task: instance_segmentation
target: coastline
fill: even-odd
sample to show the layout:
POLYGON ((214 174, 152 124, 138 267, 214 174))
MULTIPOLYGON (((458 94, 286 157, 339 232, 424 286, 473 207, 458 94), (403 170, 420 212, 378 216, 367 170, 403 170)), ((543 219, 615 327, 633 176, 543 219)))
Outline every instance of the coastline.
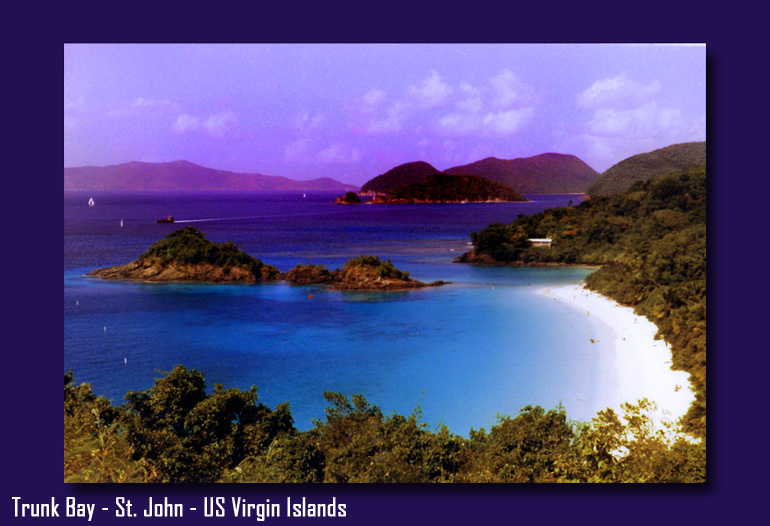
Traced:
POLYGON ((647 319, 634 313, 633 308, 624 306, 598 293, 584 288, 582 284, 554 287, 546 287, 536 292, 545 296, 550 297, 606 326, 614 334, 611 346, 612 360, 611 369, 615 371, 615 378, 607 379, 603 386, 596 386, 601 408, 612 408, 619 416, 623 414, 621 404, 628 402, 636 405, 643 398, 655 403, 657 410, 648 413, 657 429, 665 429, 664 422, 676 423, 687 411, 695 398, 686 372, 671 370, 671 352, 667 343, 661 339, 656 340, 657 327, 647 319))

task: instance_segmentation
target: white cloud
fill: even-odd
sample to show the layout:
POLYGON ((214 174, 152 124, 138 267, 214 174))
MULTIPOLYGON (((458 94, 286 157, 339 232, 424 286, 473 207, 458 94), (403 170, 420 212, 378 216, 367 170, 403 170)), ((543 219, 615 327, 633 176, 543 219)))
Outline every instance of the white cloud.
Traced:
POLYGON ((453 92, 453 88, 449 84, 445 83, 437 71, 432 70, 429 76, 422 80, 419 85, 410 87, 408 94, 421 108, 428 108, 438 106, 443 104, 449 99, 453 92))
POLYGON ((325 122, 325 115, 318 113, 311 115, 307 112, 295 116, 292 122, 293 127, 299 132, 302 133, 308 132, 318 128, 325 122))
POLYGON ((465 135, 482 129, 483 120, 480 114, 474 111, 465 113, 459 112, 451 113, 441 117, 438 121, 439 130, 446 135, 465 135))
POLYGON ((613 108, 600 108, 595 111, 593 119, 588 123, 588 128, 593 135, 604 136, 624 136, 630 138, 635 137, 664 135, 678 127, 681 116, 679 110, 660 108, 654 101, 629 110, 620 110, 613 108))
POLYGON ((481 95, 481 90, 467 83, 464 82, 459 85, 459 90, 463 97, 455 106, 458 111, 470 113, 477 113, 481 111, 483 106, 481 95))
POLYGON ((634 107, 647 100, 660 91, 660 83, 656 80, 647 86, 628 78, 624 73, 611 78, 599 79, 578 96, 578 105, 582 107, 591 108, 607 107, 624 108, 634 107))
POLYGON ((501 71, 489 80, 494 94, 493 103, 495 107, 502 108, 509 108, 514 105, 530 104, 535 100, 535 89, 525 84, 512 72, 506 69, 501 71))
POLYGON ((223 137, 232 127, 237 119, 234 113, 230 111, 224 111, 211 116, 205 121, 204 126, 210 135, 217 137, 223 137))
POLYGON ((317 157, 318 161, 324 163, 355 164, 359 162, 361 158, 361 154, 356 148, 352 148, 346 144, 337 142, 331 145, 320 152, 317 157))
POLYGON ((366 93, 364 96, 365 109, 369 110, 376 106, 380 104, 385 100, 387 96, 386 92, 380 89, 375 88, 366 93))
POLYGON ((400 131, 402 126, 408 115, 407 106, 404 102, 397 101, 386 110, 384 115, 369 122, 367 130, 372 133, 387 133, 400 131))
POLYGON ((188 114, 180 114, 177 118, 173 126, 173 130, 180 132, 194 131, 200 128, 200 118, 196 116, 188 114))
POLYGON ((497 134, 504 135, 512 134, 517 132, 533 118, 534 114, 534 108, 529 107, 524 108, 495 113, 490 113, 485 116, 483 121, 485 128, 497 134))
POLYGON ((167 105, 171 104, 171 101, 167 99, 153 99, 155 98, 146 99, 142 97, 138 97, 133 104, 134 107, 147 107, 159 105, 167 105))
POLYGON ((222 137, 230 131, 237 120, 236 115, 231 111, 225 111, 208 116, 205 120, 198 116, 189 114, 180 114, 172 126, 173 131, 182 132, 202 131, 214 137, 222 137))
POLYGON ((416 85, 408 86, 405 99, 386 104, 387 96, 383 90, 373 89, 364 95, 361 114, 366 121, 366 130, 371 133, 391 133, 403 130, 407 120, 414 134, 429 127, 446 136, 500 134, 505 135, 518 132, 533 118, 537 101, 537 95, 534 89, 523 82, 509 70, 503 70, 492 76, 484 86, 475 86, 467 82, 461 82, 455 87, 448 85, 437 71, 432 70, 429 75, 416 85))

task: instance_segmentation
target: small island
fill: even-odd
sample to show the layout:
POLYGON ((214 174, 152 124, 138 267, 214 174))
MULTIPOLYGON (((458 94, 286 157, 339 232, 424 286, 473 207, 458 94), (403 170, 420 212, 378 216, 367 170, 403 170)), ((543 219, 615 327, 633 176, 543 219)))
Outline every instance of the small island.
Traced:
POLYGON ((409 273, 398 269, 389 260, 383 261, 376 256, 362 256, 349 260, 342 268, 331 271, 319 264, 298 265, 286 274, 282 274, 276 267, 267 264, 240 250, 233 242, 215 243, 205 238, 204 234, 191 226, 168 234, 164 239, 155 243, 136 260, 127 264, 94 270, 85 275, 108 280, 118 280, 152 282, 252 283, 269 282, 284 280, 294 285, 326 284, 337 290, 364 290, 369 291, 404 290, 443 285, 443 281, 425 283, 410 278, 409 273))
POLYGON ((333 204, 361 204, 362 202, 358 194, 354 192, 348 192, 341 196, 336 198, 333 204))
POLYGON ((231 242, 215 243, 209 240, 199 231, 191 226, 168 234, 165 238, 155 243, 135 261, 127 264, 95 270, 86 274, 108 280, 132 280, 150 282, 200 282, 223 283, 251 283, 276 281, 281 279, 281 274, 276 267, 266 264, 242 251, 231 242))
MULTIPOLYGON (((473 175, 449 175, 441 173, 435 173, 426 177, 422 182, 405 184, 390 191, 384 196, 378 194, 366 204, 425 204, 448 203, 495 202, 528 201, 520 193, 504 184, 473 175)), ((336 199, 335 204, 357 204, 362 202, 359 196, 352 191, 345 195, 336 199)))
POLYGON ((437 281, 426 283, 409 278, 409 273, 398 269, 392 264, 390 260, 384 261, 375 256, 361 256, 350 260, 340 269, 331 271, 320 265, 298 265, 285 275, 285 280, 294 285, 319 284, 326 284, 337 290, 361 290, 368 291, 405 290, 444 285, 445 281, 437 281))

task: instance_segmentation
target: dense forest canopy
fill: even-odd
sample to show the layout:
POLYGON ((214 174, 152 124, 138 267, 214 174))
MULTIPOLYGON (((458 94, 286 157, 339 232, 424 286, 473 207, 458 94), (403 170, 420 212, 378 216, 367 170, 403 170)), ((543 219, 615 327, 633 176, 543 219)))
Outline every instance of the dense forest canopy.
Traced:
POLYGON ((403 185, 388 192, 387 202, 433 202, 433 203, 466 201, 470 202, 499 201, 527 201, 520 193, 504 184, 473 175, 448 175, 436 173, 427 177, 422 182, 403 185))
POLYGON ((420 420, 419 407, 410 415, 386 414, 359 394, 349 398, 339 393, 324 393, 328 406, 323 419, 315 420, 312 429, 302 432, 295 428, 288 403, 272 409, 259 402, 256 388, 240 390, 217 385, 208 393, 202 373, 177 366, 145 391, 127 393, 125 404, 116 407, 94 394, 87 384, 76 385, 70 373, 64 377, 64 481, 70 482, 430 482, 705 482, 705 441, 695 442, 654 427, 649 418, 650 404, 644 401, 635 406, 627 405, 621 417, 608 408, 588 423, 570 422, 563 408, 524 407, 516 417, 500 416, 490 431, 471 429, 469 439, 451 433, 445 425, 431 432, 420 420))

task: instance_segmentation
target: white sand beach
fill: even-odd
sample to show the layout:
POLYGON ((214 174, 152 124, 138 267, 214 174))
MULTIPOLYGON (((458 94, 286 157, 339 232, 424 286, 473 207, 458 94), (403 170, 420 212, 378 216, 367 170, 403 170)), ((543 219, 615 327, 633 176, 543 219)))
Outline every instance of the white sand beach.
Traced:
POLYGON ((675 422, 686 413, 694 398, 687 372, 671 370, 671 352, 668 344, 661 340, 655 340, 656 326, 644 317, 635 314, 632 308, 623 306, 595 292, 584 289, 582 284, 542 289, 539 293, 555 299, 595 321, 605 324, 615 333, 612 345, 614 364, 608 369, 616 371, 616 378, 607 378, 603 386, 597 386, 602 408, 611 408, 622 416, 621 404, 626 402, 635 403, 644 398, 656 404, 658 411, 651 416, 657 427, 665 420, 675 422))

